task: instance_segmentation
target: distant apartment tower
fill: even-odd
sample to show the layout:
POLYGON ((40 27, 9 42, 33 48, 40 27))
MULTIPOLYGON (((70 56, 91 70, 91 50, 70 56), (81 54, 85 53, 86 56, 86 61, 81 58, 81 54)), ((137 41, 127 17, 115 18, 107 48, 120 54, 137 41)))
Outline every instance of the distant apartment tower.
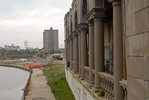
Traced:
POLYGON ((50 29, 51 30, 44 30, 43 35, 43 40, 44 50, 46 54, 51 52, 52 51, 57 51, 58 49, 58 30, 53 30, 52 26, 50 29))

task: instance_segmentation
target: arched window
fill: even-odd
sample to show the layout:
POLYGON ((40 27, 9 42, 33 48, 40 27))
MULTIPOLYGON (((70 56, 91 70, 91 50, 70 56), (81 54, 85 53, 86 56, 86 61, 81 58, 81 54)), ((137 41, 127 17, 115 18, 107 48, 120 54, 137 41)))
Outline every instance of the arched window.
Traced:
POLYGON ((87 22, 87 1, 85 0, 83 0, 82 7, 82 22, 85 23, 87 22))
POLYGON ((104 51, 105 55, 104 53, 105 63, 105 72, 106 72, 113 75, 114 73, 114 65, 113 60, 114 58, 113 53, 114 55, 113 51, 114 53, 113 48, 113 10, 112 3, 107 1, 108 0, 104 1, 104 5, 106 10, 105 11, 106 17, 104 23, 104 51))
POLYGON ((70 33, 72 34, 73 29, 72 26, 72 14, 70 17, 70 33))
POLYGON ((74 22, 74 28, 77 29, 78 22, 78 18, 76 10, 75 12, 75 16, 74 20, 75 24, 74 22))

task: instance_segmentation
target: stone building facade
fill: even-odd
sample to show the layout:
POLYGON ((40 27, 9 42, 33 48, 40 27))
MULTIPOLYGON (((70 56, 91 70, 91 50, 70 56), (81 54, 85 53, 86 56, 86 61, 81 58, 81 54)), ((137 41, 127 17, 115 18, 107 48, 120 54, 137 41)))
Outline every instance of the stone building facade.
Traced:
POLYGON ((52 26, 50 29, 51 30, 44 30, 43 35, 43 40, 44 52, 47 54, 54 50, 55 51, 59 50, 58 49, 58 30, 53 30, 52 26))
MULTIPOLYGON (((64 20, 65 22, 65 39, 66 59, 66 63, 70 62, 70 68, 66 69, 66 71, 72 72, 72 75, 79 79, 83 82, 88 83, 87 86, 92 88, 90 90, 93 94, 98 92, 102 87, 105 93, 105 98, 109 100, 149 100, 149 0, 72 0, 72 6, 65 16, 64 20)), ((84 98, 79 100, 85 100, 84 98)), ((70 84, 68 80, 69 85, 70 84)))

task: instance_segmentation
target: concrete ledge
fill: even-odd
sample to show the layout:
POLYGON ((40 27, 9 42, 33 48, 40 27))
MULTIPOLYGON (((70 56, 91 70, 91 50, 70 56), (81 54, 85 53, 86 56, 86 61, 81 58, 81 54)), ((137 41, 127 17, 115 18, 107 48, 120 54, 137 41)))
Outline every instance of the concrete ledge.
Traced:
POLYGON ((79 75, 74 74, 69 68, 65 70, 67 71, 65 72, 67 81, 73 93, 76 100, 108 100, 104 98, 102 98, 97 96, 97 94, 92 92, 92 90, 89 86, 88 83, 83 80, 82 80, 77 76, 79 75))
POLYGON ((122 87, 127 89, 127 80, 121 80, 123 81, 119 81, 119 82, 122 87))
POLYGON ((10 65, 0 64, 0 66, 7 67, 9 67, 21 69, 32 73, 32 70, 30 69, 19 66, 15 65, 17 66, 13 65, 10 65))
POLYGON ((104 72, 98 72, 98 74, 99 76, 109 80, 109 81, 114 82, 114 75, 111 75, 104 72))
POLYGON ((89 72, 89 66, 83 66, 84 70, 89 72))
POLYGON ((95 76, 95 70, 92 70, 92 71, 95 76))

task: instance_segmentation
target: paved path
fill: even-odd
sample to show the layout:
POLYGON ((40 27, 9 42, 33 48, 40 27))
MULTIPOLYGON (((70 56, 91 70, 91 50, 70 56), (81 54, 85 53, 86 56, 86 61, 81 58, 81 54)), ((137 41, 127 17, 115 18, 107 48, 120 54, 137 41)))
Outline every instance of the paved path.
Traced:
POLYGON ((51 88, 47 85, 47 81, 46 78, 43 73, 42 70, 38 69, 33 69, 33 72, 31 78, 31 82, 28 89, 28 93, 26 97, 26 100, 55 100, 55 99, 52 92, 51 93, 51 88))

